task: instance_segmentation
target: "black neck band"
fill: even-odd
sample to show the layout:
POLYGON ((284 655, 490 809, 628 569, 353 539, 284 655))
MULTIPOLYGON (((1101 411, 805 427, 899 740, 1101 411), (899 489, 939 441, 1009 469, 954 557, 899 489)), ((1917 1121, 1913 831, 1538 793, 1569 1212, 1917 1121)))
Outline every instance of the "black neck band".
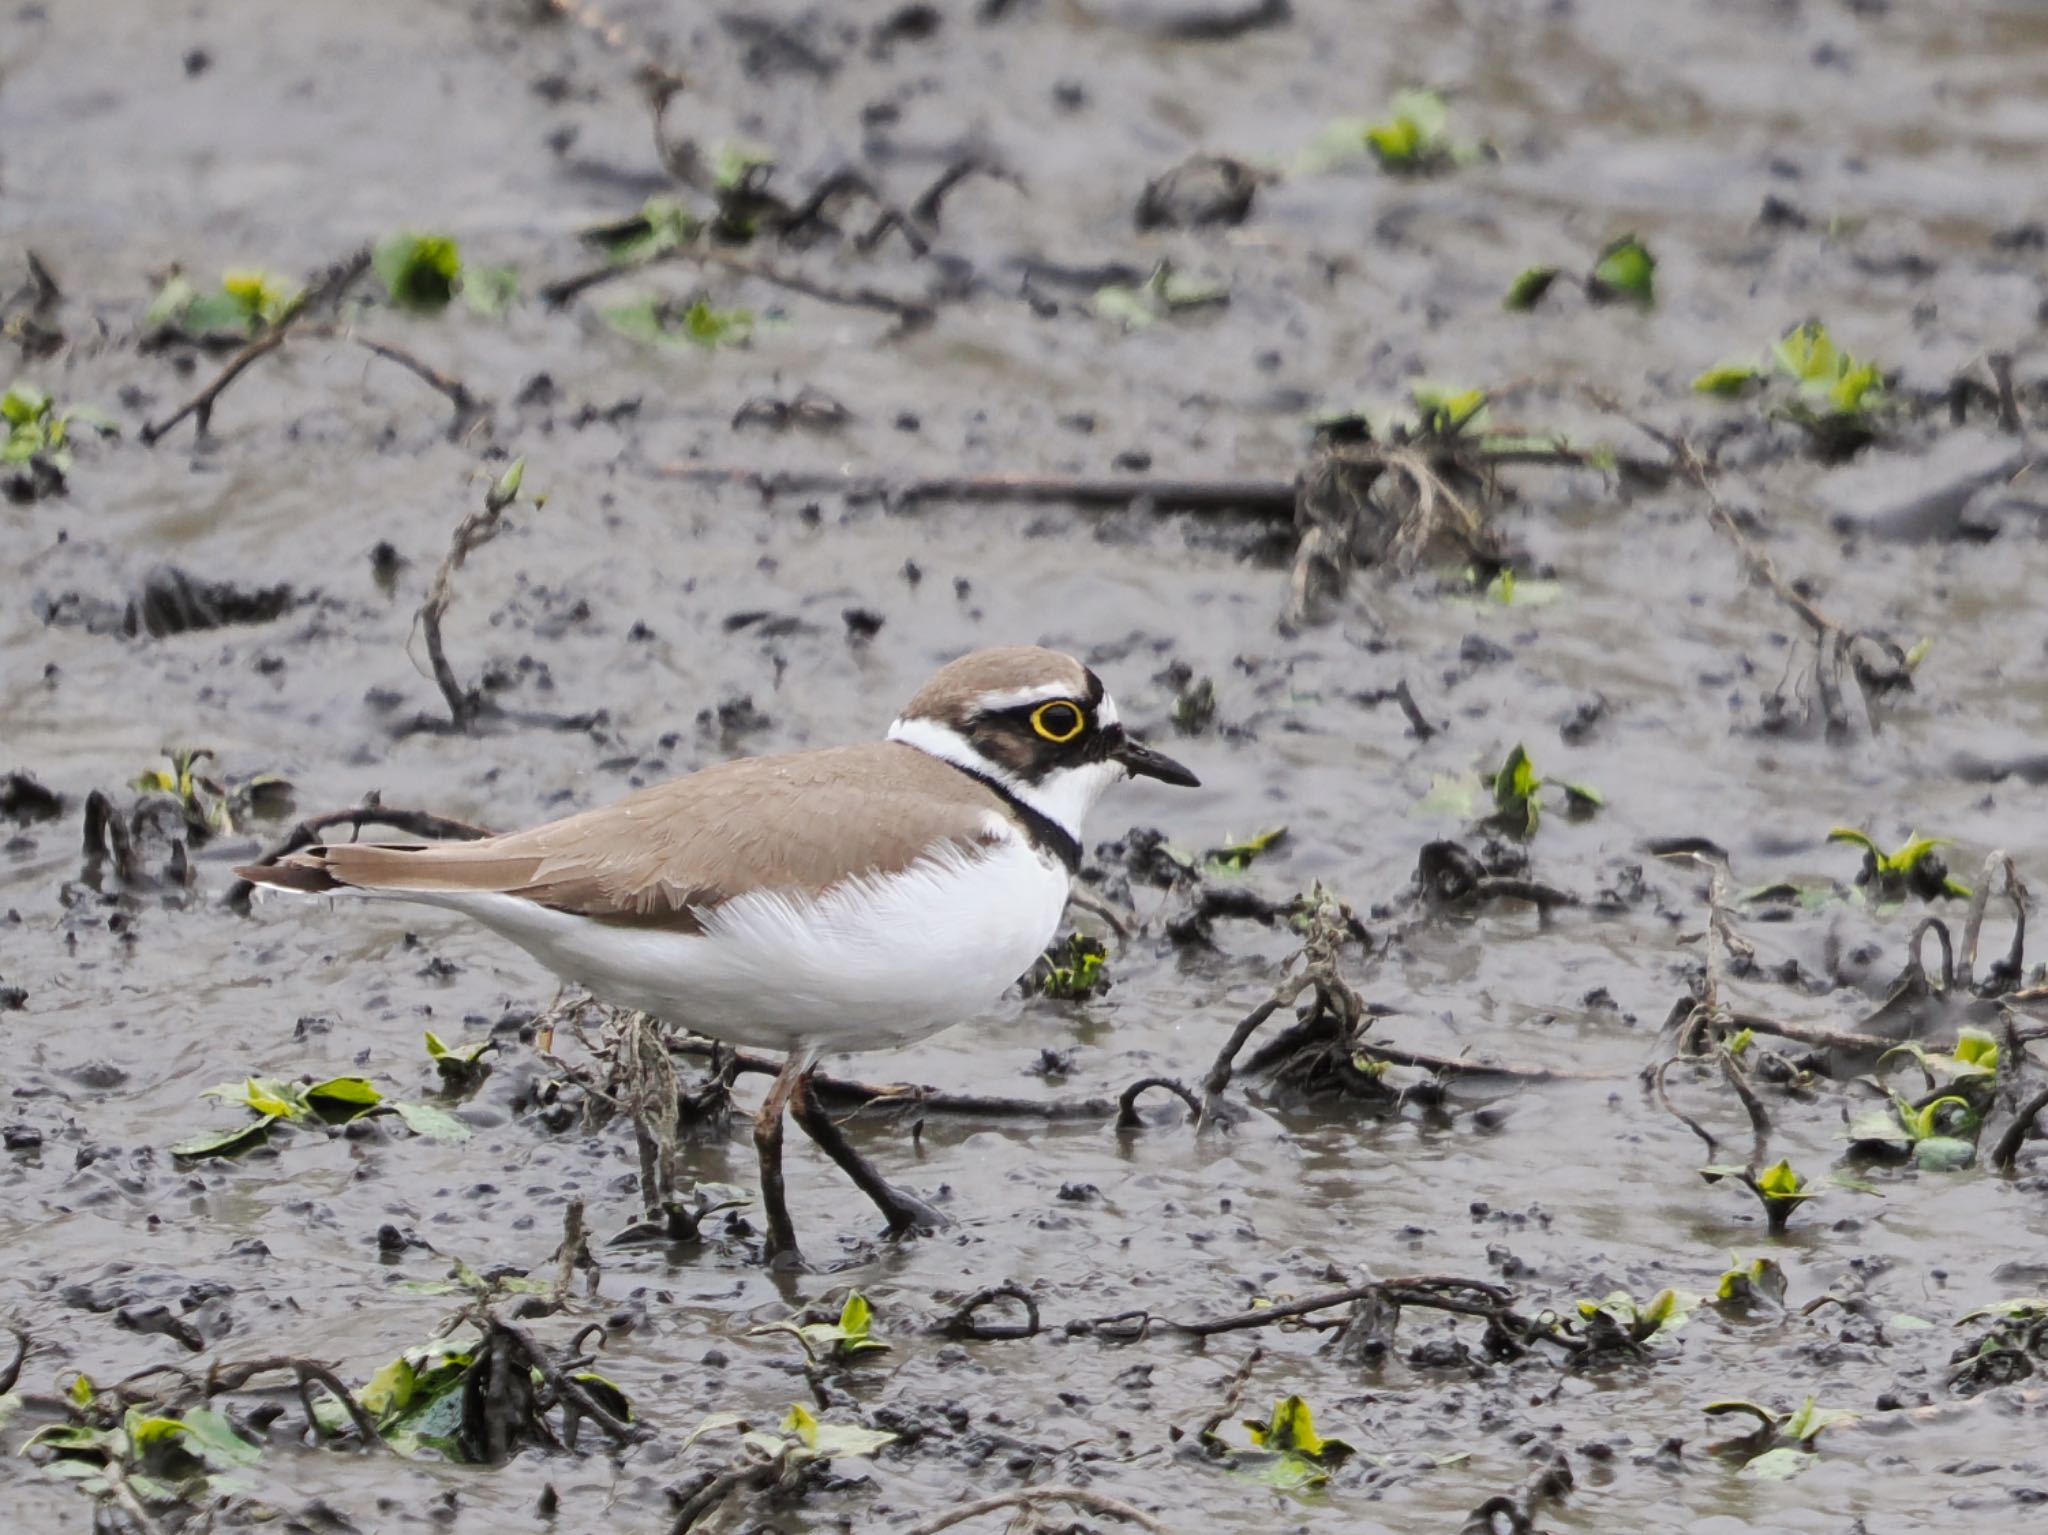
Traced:
POLYGON ((987 787, 1003 801, 1024 827, 1029 839, 1036 848, 1052 852, 1072 875, 1078 872, 1082 850, 1079 840, 1063 826, 1019 797, 1010 787, 994 776, 962 765, 945 758, 940 758, 962 773, 987 787))

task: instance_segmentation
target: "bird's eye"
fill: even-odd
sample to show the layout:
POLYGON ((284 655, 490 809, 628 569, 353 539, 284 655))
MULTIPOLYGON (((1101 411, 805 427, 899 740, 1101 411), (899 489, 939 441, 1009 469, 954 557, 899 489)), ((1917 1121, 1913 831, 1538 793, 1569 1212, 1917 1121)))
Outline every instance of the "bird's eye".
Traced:
POLYGON ((1031 715, 1031 723, 1038 736, 1056 744, 1063 744, 1073 740, 1084 730, 1086 722, 1083 713, 1072 702, 1054 701, 1039 706, 1031 715))

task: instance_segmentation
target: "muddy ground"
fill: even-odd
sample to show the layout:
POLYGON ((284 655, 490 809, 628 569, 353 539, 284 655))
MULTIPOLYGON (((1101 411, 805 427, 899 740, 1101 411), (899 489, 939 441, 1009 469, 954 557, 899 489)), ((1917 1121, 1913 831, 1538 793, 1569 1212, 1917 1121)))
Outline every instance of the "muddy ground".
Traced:
MULTIPOLYGON (((1920 831, 1971 886, 1994 849, 2044 877, 2042 545, 2018 428, 2043 427, 2048 19, 2033 5, 1045 1, 917 6, 615 4, 568 20, 543 4, 11 3, 0 36, 0 261, 10 382, 104 410, 60 487, 23 469, 0 512, 0 772, 16 772, 0 861, 0 1041, 4 1046, 0 1315, 25 1341, 0 1467, 12 1528, 569 1529, 660 1530, 735 1450, 731 1433, 682 1442, 713 1411, 773 1427, 792 1404, 901 1436, 878 1453, 739 1490, 697 1528, 906 1530, 967 1498, 1079 1485, 1185 1531, 1454 1529, 1497 1496, 1480 1529, 1881 1532, 2035 1518, 2048 1493, 2039 1352, 1957 1375, 1973 1308, 2048 1292, 2048 1166, 2036 1141, 1998 1170, 1992 1144, 2037 1082, 2022 973, 1986 975, 2014 932, 2006 897, 1991 900, 1975 980, 1877 1014, 1929 914, 1962 937, 1967 901, 1861 888, 1847 824, 1892 850, 1920 831), (744 1209, 687 1243, 610 1245, 642 1212, 631 1130, 587 1131, 549 1086, 592 1058, 566 1031, 543 1056, 530 1023, 556 990, 524 957, 455 921, 348 906, 229 905, 230 871, 303 816, 363 799, 513 827, 729 756, 870 737, 936 663, 975 644, 1066 645, 1098 666, 1130 719, 1203 775, 1200 793, 1128 788, 1097 814, 1094 878, 1144 919, 1089 1000, 1021 996, 908 1053, 829 1062, 843 1076, 1067 1103, 1159 1074, 1195 1083, 1301 941, 1284 921, 1167 935, 1208 888, 1288 901, 1322 881, 1358 916, 1340 971, 1384 1015, 1364 1041, 1454 1062, 1389 1070, 1390 1103, 1339 1049, 1310 1079, 1243 1065, 1206 1125, 1149 1096, 1141 1124, 861 1113, 858 1143, 958 1224, 899 1244, 808 1146, 792 1152, 792 1202, 811 1268, 768 1274, 744 1209), (602 1277, 529 1325, 549 1349, 603 1322, 601 1361, 649 1436, 470 1465, 315 1445, 292 1392, 214 1397, 264 1447, 244 1489, 156 1502, 51 1471, 71 1386, 187 1411, 208 1368, 274 1355, 319 1360, 358 1385, 452 1314, 451 1266, 549 1276, 569 1200, 583 1200, 602 1277), (1286 502, 1319 412, 1400 409, 1417 378, 1495 389, 1492 424, 1662 462, 1698 446, 1698 475, 1524 465, 1482 503, 1520 595, 1459 558, 1373 564, 1286 624, 1295 533, 1286 502), (222 393, 209 419, 142 441, 232 355, 142 335, 164 275, 258 265, 300 284, 401 229, 443 231, 522 286, 503 314, 398 312, 370 273, 222 393), (664 193, 709 211, 655 151, 649 70, 685 77, 663 114, 669 144, 761 146, 788 203, 847 168, 902 208, 967 162, 936 212, 861 249, 874 205, 718 248, 757 268, 668 259, 550 307, 539 291, 597 260, 577 234, 664 193), (1954 1044, 1962 1023, 1990 1030, 2004 1056, 1972 1166, 1939 1172, 1851 1155, 1844 1123, 1884 1103, 1869 1052, 1810 1050, 1814 1029, 1954 1044), (1710 399, 1691 379, 1812 319, 1888 374, 1874 444, 1833 465, 1763 397, 1710 399), (170 1146, 237 1120, 210 1084, 349 1074, 460 1115, 468 1140, 421 1137, 386 1115, 222 1158, 175 1159, 170 1146), (216 774, 288 777, 294 807, 201 837, 146 806, 131 878, 79 851, 91 791, 129 812, 162 747, 210 747, 216 774), (1490 1348, 1484 1319, 1407 1305, 1389 1336, 1343 1308, 1200 1338, 1171 1327, 1405 1274, 1499 1285, 1543 1340, 1490 1348), (455 526, 515 456, 528 493, 457 577, 447 652, 495 709, 460 733, 407 637, 455 526), (1431 175, 1295 167, 1302 147, 1417 84, 1446 94, 1456 152, 1431 175), (1220 509, 851 493, 830 481, 988 475, 1251 484, 1220 509), (1296 1493, 1198 1442, 1294 1393, 1358 1453, 1296 1493), (1139 231, 1142 189, 1199 150, 1270 168, 1241 222, 1139 231), (1733 1254, 1782 1267, 1784 1303, 1710 1305, 1640 1349, 1612 1343, 1578 1301, 1715 1292, 1733 1254), (1605 807, 1511 838, 1455 798, 1520 742, 1544 777, 1594 785, 1605 807), (1829 730, 1796 600, 1925 657, 1869 704, 1851 675, 1829 730), (1586 266, 1631 230, 1657 255, 1655 306, 1593 303, 1567 279, 1526 315, 1500 301, 1528 265, 1586 266), (699 296, 757 312, 744 346, 647 345, 601 319, 614 303, 699 296), (892 1352, 806 1375, 790 1337, 751 1331, 863 1291, 892 1352), (1282 824, 1290 836, 1248 866, 1163 888, 1131 875, 1125 832, 1152 826, 1192 854, 1282 824), (1762 1477, 1707 1402, 1855 1411, 1762 1477), (1417 859, 1439 839, 1579 904, 1421 899, 1417 859), (1230 296, 1126 331, 1090 299, 1169 260, 1230 296), (1786 1157, 1820 1194, 1774 1235, 1749 1193, 1698 1168, 1786 1157), (1008 1282, 1031 1294, 1044 1327, 1021 1340, 947 1337, 962 1299, 1008 1282), (444 1097, 420 1038, 499 1042, 481 1086, 444 1097), (1724 850, 1722 939, 1704 943, 1715 880, 1672 846, 1724 850), (1715 1064, 1725 1047, 1770 1124, 1766 1146, 1715 1064), (473 397, 469 410, 358 338, 400 349, 473 397), (806 389, 850 418, 762 420, 806 389), (1173 713, 1207 677, 1214 720, 1173 713), (1561 1455, 1575 1485, 1524 1497, 1561 1455), (1588 403, 1589 385, 1669 440, 1588 403), (1069 1325, 1141 1311, 1150 1329, 1069 1325)), ((740 1128, 684 1140, 690 1179, 753 1186, 740 1128)), ((1891 1060, 1883 1081, 1925 1105, 1919 1066, 1891 1060)), ((1130 1528, 1070 1506, 1042 1528, 1130 1528)))

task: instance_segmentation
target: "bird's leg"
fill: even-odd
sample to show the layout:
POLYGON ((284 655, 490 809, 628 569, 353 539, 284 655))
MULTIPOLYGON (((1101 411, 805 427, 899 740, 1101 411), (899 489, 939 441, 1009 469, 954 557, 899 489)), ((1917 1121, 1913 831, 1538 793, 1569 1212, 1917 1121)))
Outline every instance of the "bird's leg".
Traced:
POLYGON ((764 1207, 768 1229, 766 1257, 771 1264, 785 1257, 801 1261, 786 1201, 782 1162, 784 1113, 816 1058, 813 1052, 801 1049, 791 1051, 755 1116, 754 1129, 764 1207))
POLYGON ((920 1230, 933 1231, 949 1224, 946 1218, 927 1204, 891 1186, 855 1148, 810 1089, 811 1070, 807 1069, 796 1083, 789 1110, 801 1127, 885 1215, 891 1236, 920 1230))

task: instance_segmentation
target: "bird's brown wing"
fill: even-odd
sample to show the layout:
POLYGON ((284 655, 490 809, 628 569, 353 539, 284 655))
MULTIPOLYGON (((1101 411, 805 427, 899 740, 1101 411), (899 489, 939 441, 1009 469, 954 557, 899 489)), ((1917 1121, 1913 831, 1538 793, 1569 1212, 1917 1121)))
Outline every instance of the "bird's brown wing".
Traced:
POLYGON ((519 832, 472 841, 417 844, 329 844, 303 849, 273 864, 236 871, 256 883, 308 893, 355 889, 394 895, 500 893, 607 921, 698 930, 697 912, 761 888, 815 896, 851 878, 895 873, 942 846, 970 853, 995 841, 987 817, 1006 808, 992 790, 950 766, 900 743, 881 743, 728 763, 640 791, 612 804, 519 832))

